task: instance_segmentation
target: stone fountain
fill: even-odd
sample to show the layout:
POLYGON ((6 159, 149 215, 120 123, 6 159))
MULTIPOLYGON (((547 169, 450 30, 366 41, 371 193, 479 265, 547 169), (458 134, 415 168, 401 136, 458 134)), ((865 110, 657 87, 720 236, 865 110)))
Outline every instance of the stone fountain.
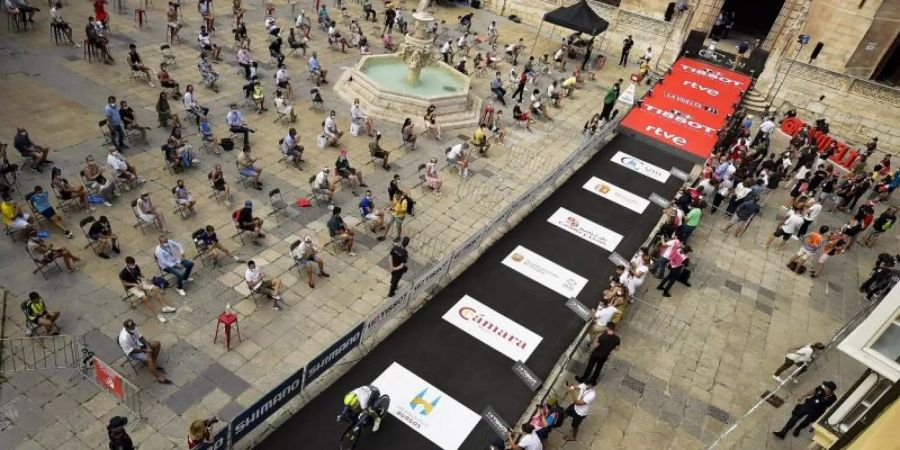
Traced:
POLYGON ((421 0, 416 11, 412 15, 414 22, 412 30, 406 34, 398 52, 393 54, 363 56, 357 64, 342 74, 335 85, 335 91, 346 101, 351 102, 358 97, 367 114, 379 121, 402 123, 406 117, 412 118, 418 127, 422 127, 422 118, 427 107, 432 104, 436 106, 438 119, 443 129, 472 127, 476 125, 482 101, 470 93, 470 78, 433 56, 433 37, 429 31, 434 18, 427 9, 428 0, 421 0))

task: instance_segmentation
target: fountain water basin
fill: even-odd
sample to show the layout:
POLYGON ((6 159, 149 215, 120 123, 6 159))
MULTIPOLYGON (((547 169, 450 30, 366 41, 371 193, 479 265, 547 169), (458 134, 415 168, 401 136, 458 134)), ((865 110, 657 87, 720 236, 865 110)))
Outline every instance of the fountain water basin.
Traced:
POLYGON ((419 79, 417 83, 408 79, 408 66, 399 56, 391 55, 379 55, 366 58, 358 67, 358 71, 366 77, 372 83, 379 86, 381 90, 403 95, 410 95, 425 99, 436 99, 442 97, 463 94, 469 89, 469 78, 444 64, 434 64, 420 68, 419 79))

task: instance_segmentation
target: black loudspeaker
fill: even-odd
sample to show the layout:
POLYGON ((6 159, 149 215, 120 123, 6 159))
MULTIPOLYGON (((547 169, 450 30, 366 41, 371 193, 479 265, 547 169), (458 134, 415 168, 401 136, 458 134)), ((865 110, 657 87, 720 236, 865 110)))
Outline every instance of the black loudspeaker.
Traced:
POLYGON ((769 52, 760 48, 754 48, 745 63, 743 71, 746 73, 752 73, 752 77, 756 78, 762 73, 769 55, 769 52))
POLYGON ((823 48, 824 47, 824 43, 822 42, 818 42, 814 48, 814 49, 811 54, 810 58, 810 62, 811 62, 816 59, 819 54, 823 48))
POLYGON ((691 30, 681 49, 680 55, 682 56, 697 57, 700 51, 703 47, 704 42, 707 35, 705 32, 698 30, 691 30))
POLYGON ((675 11, 675 3, 673 2, 669 2, 667 8, 665 12, 664 18, 667 22, 671 21, 674 15, 675 11))

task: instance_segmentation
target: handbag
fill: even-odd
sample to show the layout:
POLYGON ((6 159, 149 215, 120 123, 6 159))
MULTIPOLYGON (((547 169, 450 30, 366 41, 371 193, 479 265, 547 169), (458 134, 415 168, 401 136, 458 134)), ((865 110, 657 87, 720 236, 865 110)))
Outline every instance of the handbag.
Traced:
POLYGON ((151 279, 151 283, 161 289, 168 288, 170 285, 168 281, 164 278, 160 276, 153 276, 151 279))

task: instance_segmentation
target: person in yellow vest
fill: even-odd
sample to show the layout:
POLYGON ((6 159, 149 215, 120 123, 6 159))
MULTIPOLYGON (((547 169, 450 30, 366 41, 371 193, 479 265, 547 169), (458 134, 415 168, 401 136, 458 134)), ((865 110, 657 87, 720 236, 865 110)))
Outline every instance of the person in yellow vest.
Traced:
POLYGON ((475 148, 478 149, 479 154, 485 155, 490 147, 485 130, 486 124, 481 123, 475 131, 472 138, 472 143, 475 148))
POLYGON ((47 310, 46 306, 40 295, 33 291, 29 293, 29 298, 26 302, 26 313, 29 321, 36 325, 42 326, 48 335, 59 335, 59 329, 54 325, 60 316, 60 312, 47 310))
POLYGON ((389 208, 391 216, 389 221, 380 240, 384 240, 388 235, 395 222, 397 225, 397 235, 394 241, 399 242, 402 235, 403 223, 408 211, 408 204, 405 193, 401 191, 394 194, 389 208))

